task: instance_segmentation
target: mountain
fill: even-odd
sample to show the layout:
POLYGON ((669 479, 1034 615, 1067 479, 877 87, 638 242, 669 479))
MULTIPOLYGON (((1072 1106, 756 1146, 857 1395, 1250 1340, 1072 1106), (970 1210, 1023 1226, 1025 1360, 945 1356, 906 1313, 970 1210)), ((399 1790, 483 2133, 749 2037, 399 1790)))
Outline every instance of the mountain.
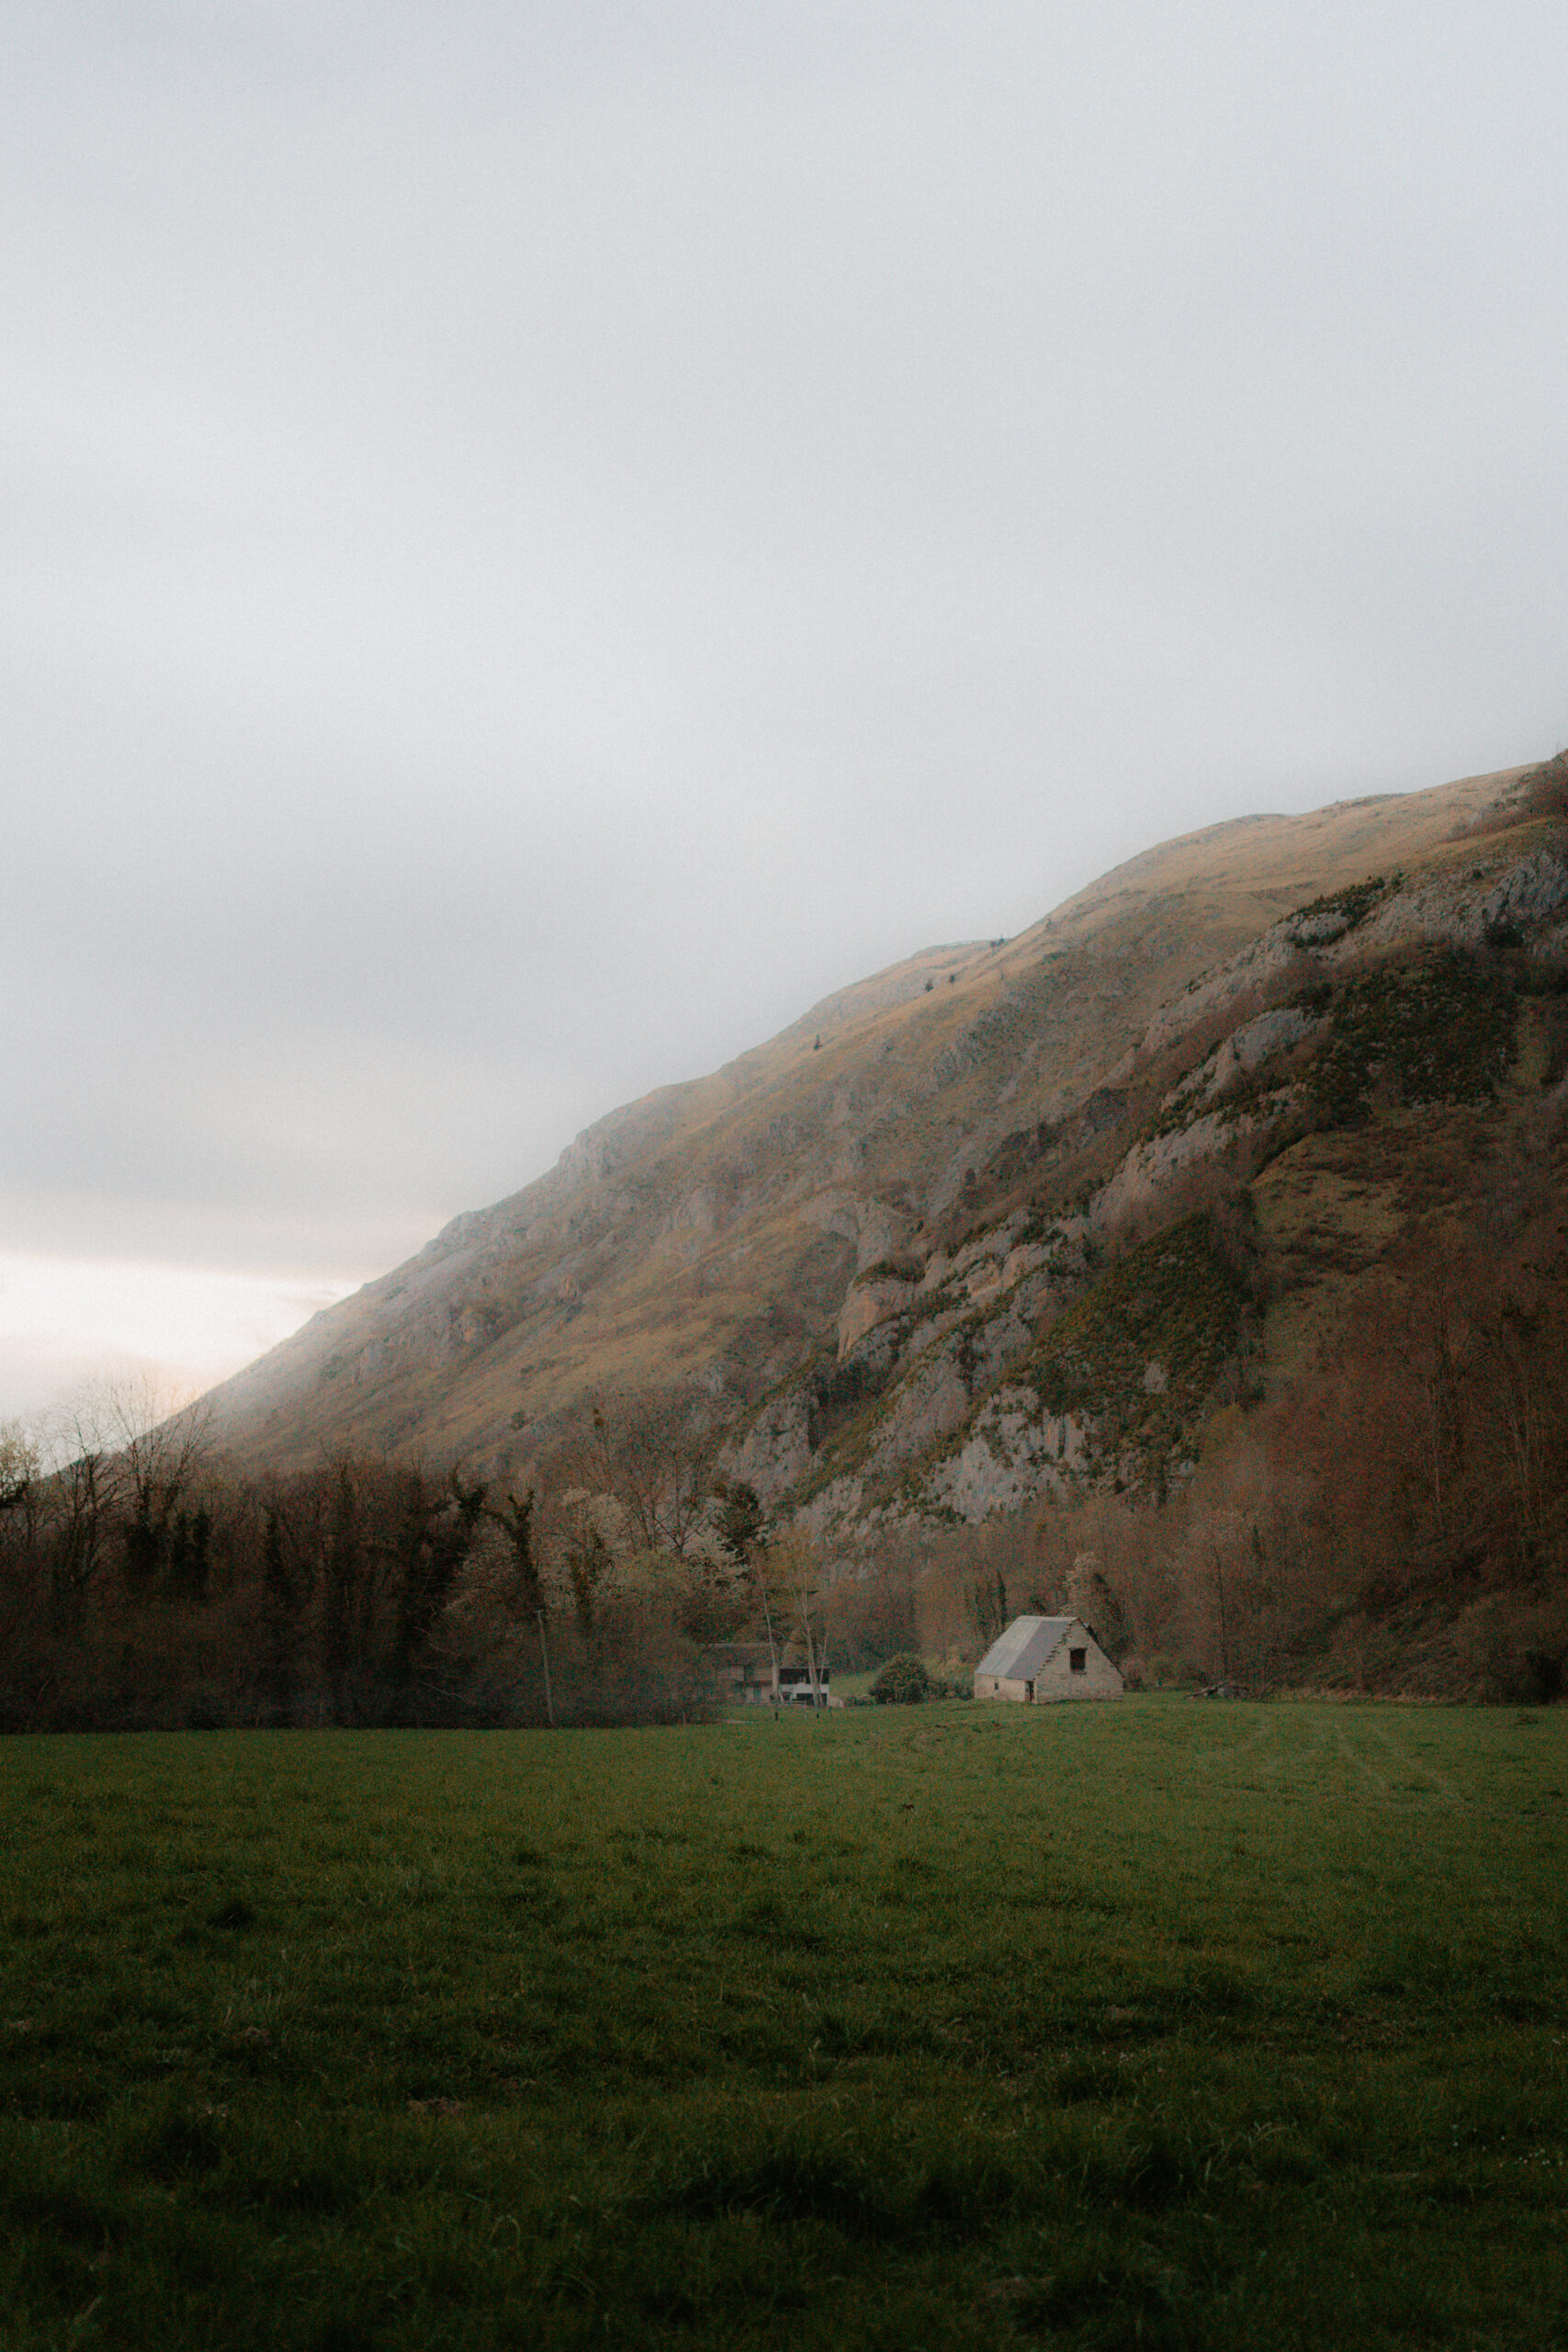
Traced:
POLYGON ((898 1516, 957 1524, 1105 1481, 1167 1488, 1193 1474, 1203 1429, 1226 1399, 1259 1402, 1301 1376, 1357 1282, 1406 1228, 1398 1187, 1472 1105, 1501 1124, 1561 1096, 1562 999, 1537 983, 1568 950, 1561 761, 1296 815, 1255 817, 1210 827, 1140 854, 1010 940, 934 947, 818 1003, 783 1033, 704 1080, 658 1091, 585 1130, 549 1173, 492 1206, 457 1217, 413 1260, 365 1287, 211 1394, 216 1427, 241 1466, 288 1471, 344 1452, 408 1453, 518 1481, 604 1391, 670 1394, 766 1501, 840 1543, 898 1516))

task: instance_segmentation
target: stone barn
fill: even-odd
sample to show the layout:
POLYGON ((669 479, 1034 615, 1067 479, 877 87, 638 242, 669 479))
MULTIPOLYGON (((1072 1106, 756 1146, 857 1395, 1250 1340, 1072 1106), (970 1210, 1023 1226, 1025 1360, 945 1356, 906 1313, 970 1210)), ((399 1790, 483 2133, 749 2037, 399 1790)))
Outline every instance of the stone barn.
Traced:
POLYGON ((1020 1616, 1013 1621, 982 1657, 975 1674, 975 1697, 1035 1703, 1121 1697, 1124 1685, 1121 1675, 1085 1623, 1074 1617, 1020 1616))

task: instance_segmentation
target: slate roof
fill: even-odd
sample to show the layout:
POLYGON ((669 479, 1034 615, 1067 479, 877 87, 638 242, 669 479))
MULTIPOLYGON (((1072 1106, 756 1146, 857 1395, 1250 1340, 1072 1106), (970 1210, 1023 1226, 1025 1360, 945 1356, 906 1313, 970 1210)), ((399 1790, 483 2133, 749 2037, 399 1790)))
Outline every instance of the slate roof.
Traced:
POLYGON ((1014 1620, 987 1652, 975 1671, 1001 1679, 1026 1680, 1037 1676, 1069 1629, 1079 1622, 1070 1617, 1021 1616, 1014 1620))

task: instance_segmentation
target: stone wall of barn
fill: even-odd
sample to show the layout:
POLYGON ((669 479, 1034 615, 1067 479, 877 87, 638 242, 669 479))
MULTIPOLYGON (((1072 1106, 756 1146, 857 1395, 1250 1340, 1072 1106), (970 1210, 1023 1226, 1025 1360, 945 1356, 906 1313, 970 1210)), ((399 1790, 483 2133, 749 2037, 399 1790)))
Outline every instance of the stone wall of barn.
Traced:
MULTIPOLYGON (((1077 1700, 1119 1698, 1123 1692, 1122 1677, 1094 1641, 1085 1634, 1068 1634, 1034 1679, 1033 1702, 1039 1704, 1077 1700), (1079 1647, 1087 1650, 1083 1672, 1072 1672, 1069 1652, 1079 1647)), ((1028 1680, 976 1674, 975 1698, 1029 1703, 1031 1695, 1028 1680)))
POLYGON ((1071 1634, 1067 1635, 1035 1679, 1034 1703, 1048 1703, 1065 1701, 1115 1698, 1122 1695, 1122 1677, 1094 1642, 1076 1641, 1071 1634), (1087 1652, 1084 1671, 1076 1674, 1070 1668, 1069 1649, 1085 1646, 1087 1652))

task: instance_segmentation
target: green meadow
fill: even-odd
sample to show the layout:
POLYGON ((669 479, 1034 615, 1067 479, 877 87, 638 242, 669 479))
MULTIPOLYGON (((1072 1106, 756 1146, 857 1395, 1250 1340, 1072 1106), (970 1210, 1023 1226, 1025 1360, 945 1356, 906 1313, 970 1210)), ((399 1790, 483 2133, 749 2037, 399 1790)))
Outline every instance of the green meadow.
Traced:
POLYGON ((617 2346, 1568 2346, 1568 1714, 1148 1699, 1097 1709, 940 1705, 624 1733, 283 1733, 12 1738, 0 1745, 0 2347, 454 2348, 617 2346))

